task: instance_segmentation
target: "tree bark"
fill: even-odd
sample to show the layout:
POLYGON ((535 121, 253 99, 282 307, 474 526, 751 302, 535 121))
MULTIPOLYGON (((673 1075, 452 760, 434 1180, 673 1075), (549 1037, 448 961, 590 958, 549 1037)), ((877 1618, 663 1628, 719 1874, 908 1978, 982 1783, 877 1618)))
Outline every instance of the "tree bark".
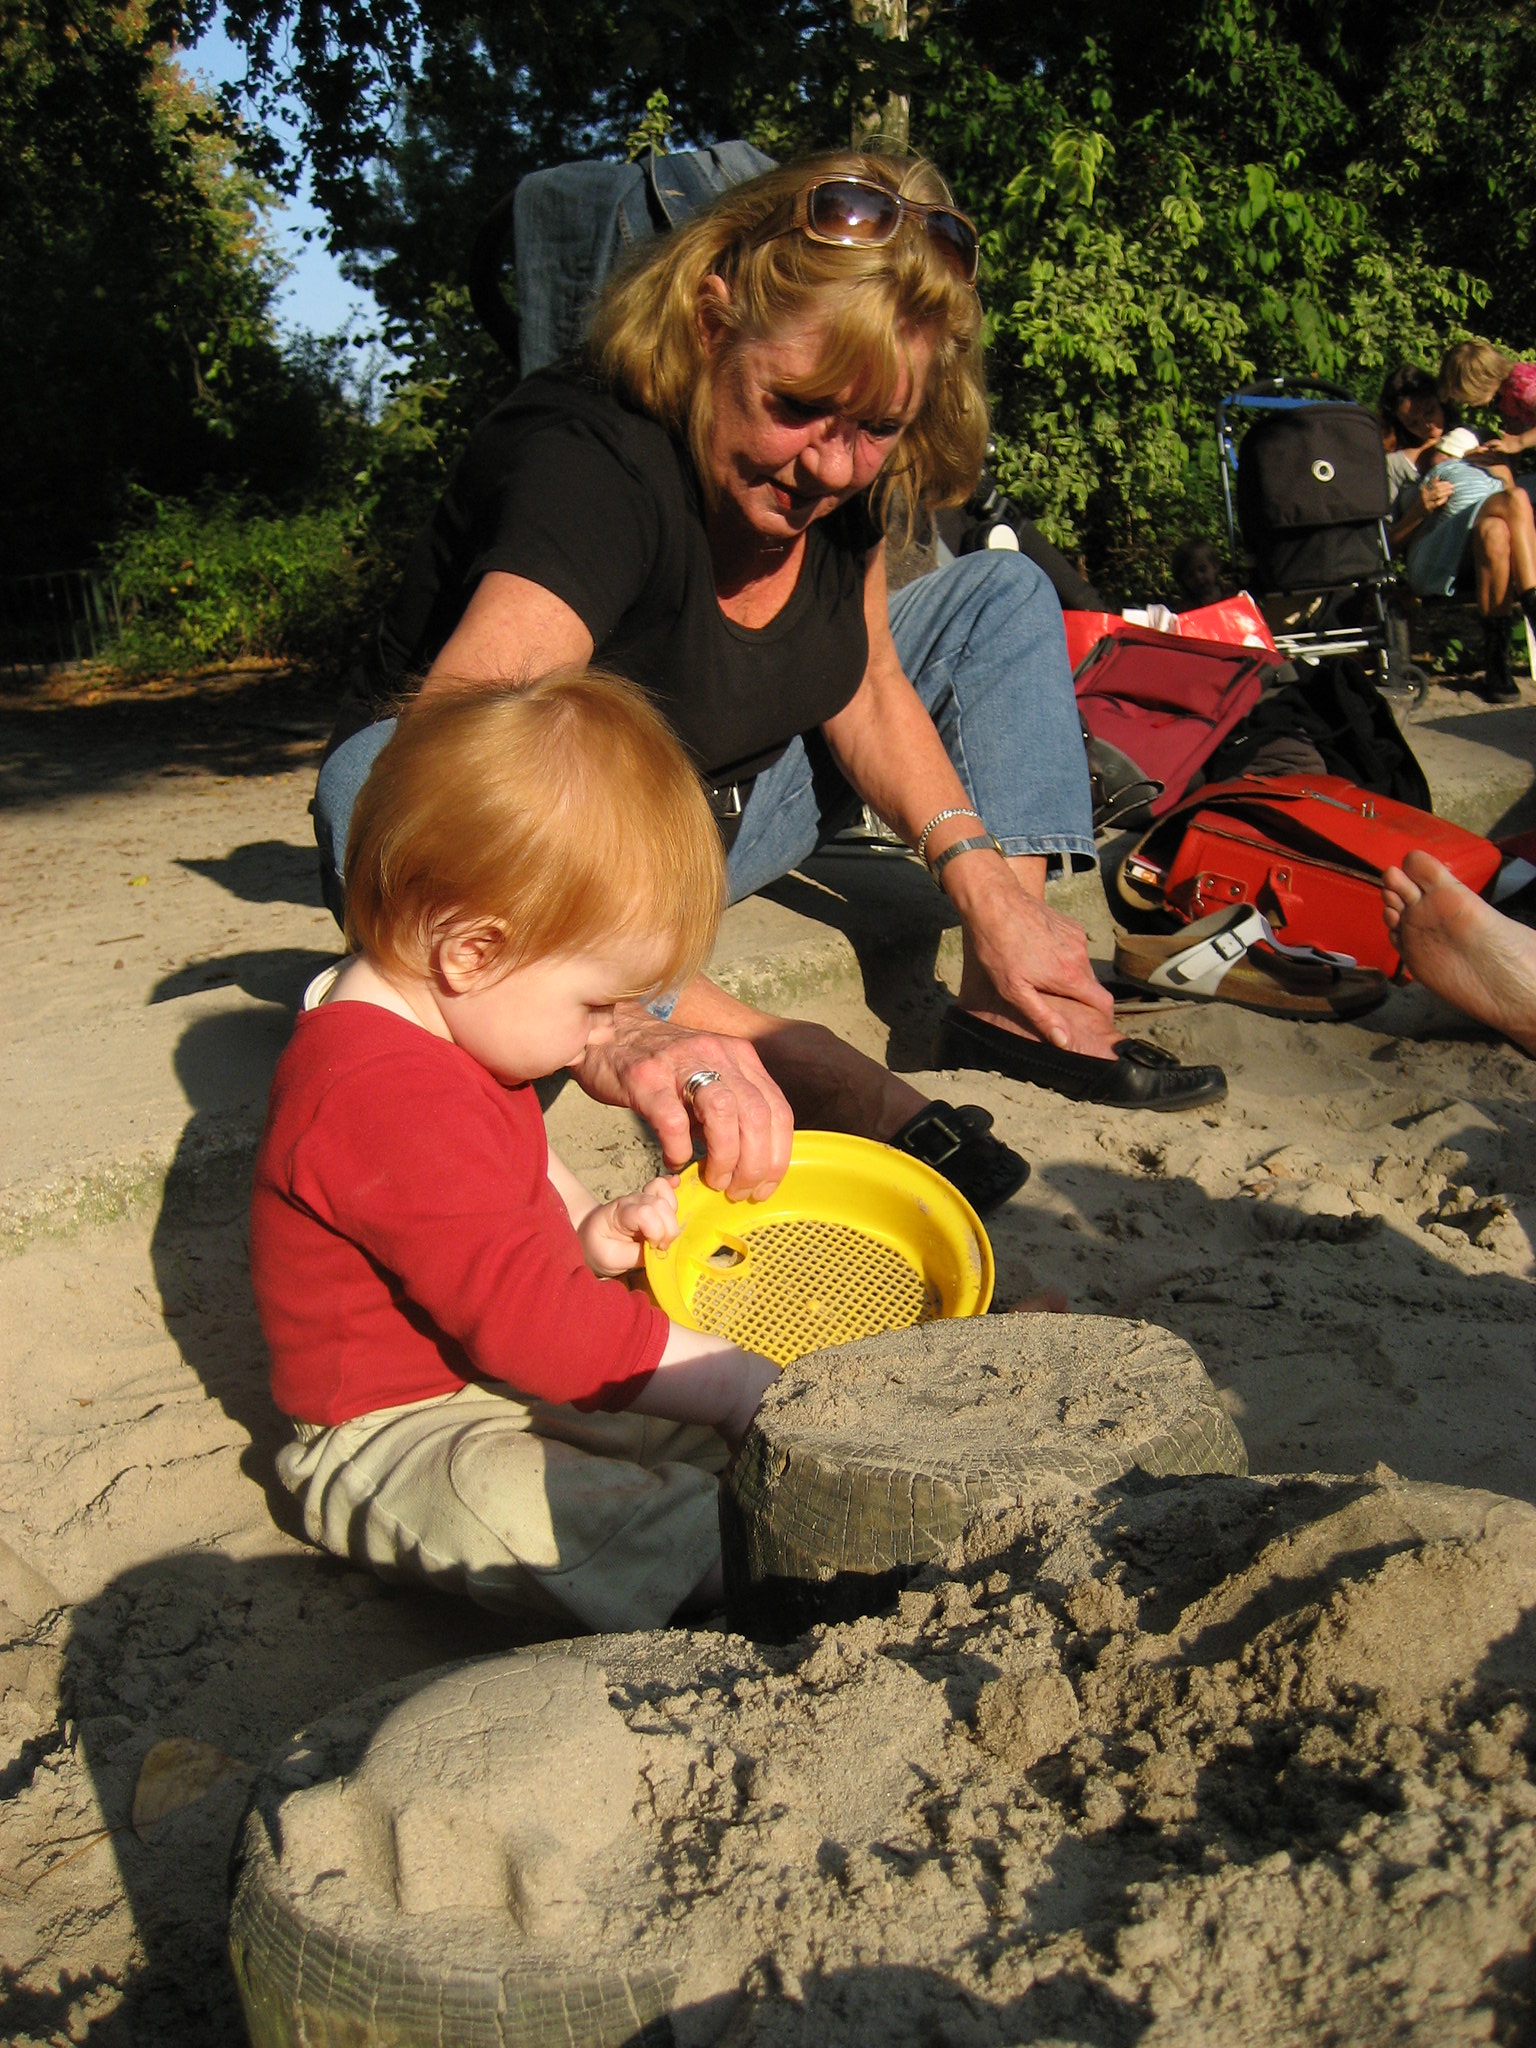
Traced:
MULTIPOLYGON (((892 155, 905 155, 909 149, 910 103, 908 95, 892 91, 879 98, 872 80, 862 92, 856 91, 852 120, 852 145, 857 149, 892 155)), ((872 31, 885 40, 907 41, 909 32, 909 0, 849 0, 855 27, 872 31)), ((855 59, 857 72, 866 73, 873 68, 868 60, 855 59)), ((911 9, 920 25, 928 10, 925 5, 911 9)))

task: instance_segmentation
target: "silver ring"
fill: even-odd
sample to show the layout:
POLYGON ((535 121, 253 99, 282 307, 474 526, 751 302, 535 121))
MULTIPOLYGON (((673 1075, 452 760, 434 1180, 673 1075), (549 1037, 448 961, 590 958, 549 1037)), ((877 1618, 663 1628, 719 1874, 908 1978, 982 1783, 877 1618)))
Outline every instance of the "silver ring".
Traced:
POLYGON ((683 1080, 681 1092, 684 1100, 690 1112, 694 1111, 696 1094, 705 1086, 722 1081, 723 1077, 719 1071, 710 1069, 699 1069, 683 1080))

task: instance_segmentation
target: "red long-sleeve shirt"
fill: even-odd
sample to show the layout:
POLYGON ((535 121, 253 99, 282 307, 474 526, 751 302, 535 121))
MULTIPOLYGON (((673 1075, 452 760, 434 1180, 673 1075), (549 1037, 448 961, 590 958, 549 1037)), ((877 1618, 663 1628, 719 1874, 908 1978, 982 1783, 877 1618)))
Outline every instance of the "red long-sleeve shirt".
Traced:
POLYGON ((333 1424, 366 1412, 453 1392, 472 1378, 503 1381, 530 1397, 621 1407, 656 1367, 668 1338, 668 1320, 647 1297, 588 1270, 564 1204, 547 1177, 548 1152, 542 1117, 531 1086, 503 1087, 459 1047, 376 1005, 340 1001, 302 1016, 276 1072, 256 1167, 251 1219, 251 1271, 279 1408, 302 1421, 333 1424))

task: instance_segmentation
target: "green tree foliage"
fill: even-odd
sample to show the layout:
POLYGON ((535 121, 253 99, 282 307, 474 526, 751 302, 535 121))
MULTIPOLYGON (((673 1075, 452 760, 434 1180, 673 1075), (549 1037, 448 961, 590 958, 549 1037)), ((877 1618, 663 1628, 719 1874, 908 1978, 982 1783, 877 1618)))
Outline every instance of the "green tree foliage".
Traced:
POLYGON ((205 490, 193 501, 135 492, 131 515, 106 555, 126 623, 113 649, 113 661, 130 673, 174 670, 254 656, 291 656, 345 669, 362 635, 391 595, 401 560, 444 487, 449 467, 483 411, 514 384, 512 369, 476 324, 463 289, 442 286, 426 307, 413 364, 397 376, 375 423, 335 437, 328 485, 283 511, 241 489, 205 490), (334 459, 336 445, 351 452, 344 474, 334 459))
POLYGON ((125 622, 113 649, 113 661, 127 672, 167 672, 254 656, 289 655, 334 661, 345 658, 365 600, 365 563, 354 509, 343 501, 279 514, 232 491, 191 502, 150 499, 108 552, 108 561, 125 622))
POLYGON ((413 358, 407 370, 396 376, 355 478, 359 547, 366 559, 367 586, 382 598, 414 535, 429 514, 447 481, 448 472, 482 414, 513 389, 517 373, 475 320, 465 288, 443 284, 431 294, 416 329, 413 358))
POLYGON ((1405 215, 1387 233, 1381 213, 1401 180, 1400 154, 1367 153, 1364 122, 1325 67, 1253 0, 1222 0, 1141 28, 1137 45, 1082 36, 1061 53, 1037 51, 1012 80, 977 62, 974 47, 952 31, 930 37, 920 141, 949 171, 985 226, 983 282, 1005 480, 1051 536, 1119 584, 1156 581, 1168 549, 1184 532, 1218 532, 1219 487, 1211 427, 1216 400, 1253 373, 1310 372, 1373 397, 1388 369, 1404 358, 1435 362, 1447 338, 1464 330, 1490 292, 1439 238, 1405 215))
POLYGON ((1448 0, 1426 16, 1422 32, 1383 67, 1379 91, 1362 111, 1368 156, 1377 160, 1378 215, 1393 238, 1423 236, 1489 286, 1491 325, 1528 352, 1536 335, 1536 96, 1536 10, 1525 0, 1513 5, 1489 5, 1475 0, 1448 0))
MULTIPOLYGON (((250 55, 245 98, 268 135, 264 169, 290 181, 302 156, 355 277, 373 289, 408 341, 437 285, 463 283, 470 246, 485 211, 529 169, 578 156, 622 155, 656 91, 665 91, 675 116, 674 147, 751 131, 779 154, 847 136, 849 26, 841 0, 763 0, 748 9, 730 0, 671 0, 640 7, 623 0, 571 0, 556 9, 536 0, 480 8, 443 0, 226 0, 226 30, 250 55), (278 143, 291 122, 292 149, 286 160, 278 143)), ((208 19, 213 0, 198 0, 188 20, 208 19)))
MULTIPOLYGON (((665 119, 675 147, 742 133, 779 156, 845 139, 856 104, 904 96, 914 143, 939 160, 984 229, 983 282, 1004 479, 1053 536, 1120 589, 1151 591, 1177 538, 1218 527, 1211 411, 1220 394, 1253 370, 1313 370, 1370 396, 1396 360, 1428 361, 1468 330, 1529 349, 1536 332, 1529 195, 1536 181, 1536 0, 1440 0, 1432 13, 1340 0, 1202 0, 1154 11, 1138 0, 960 0, 910 11, 911 39, 882 38, 847 0, 570 0, 557 11, 541 0, 231 0, 225 21, 251 62, 244 102, 265 124, 240 131, 170 67, 166 37, 192 38, 215 0, 168 0, 156 18, 91 0, 10 0, 0 28, 0 339, 7 370, 0 449, 11 560, 80 556, 122 510, 129 481, 166 501, 152 519, 136 506, 124 555, 174 582, 191 503, 232 563, 240 525, 326 503, 334 523, 305 529, 305 561, 345 548, 345 573, 293 571, 317 601, 360 612, 373 602, 477 415, 507 388, 511 371, 471 322, 462 286, 476 225, 527 168, 581 154, 618 154, 665 119), (258 172, 291 183, 303 158, 353 272, 377 289, 407 366, 373 429, 340 399, 335 356, 277 348, 258 172), (241 493, 228 523, 206 513, 209 480, 241 493)), ((271 608, 232 645, 294 643, 290 615, 271 608)))
POLYGON ((0 545, 11 569, 86 561, 127 508, 129 486, 185 495, 214 477, 281 499, 318 485, 346 453, 327 429, 344 423, 333 362, 315 347, 285 356, 272 329, 271 298, 279 275, 262 231, 267 194, 238 160, 235 134, 219 107, 188 85, 140 0, 122 9, 94 0, 9 0, 0 19, 0 545))
POLYGON ((1385 370, 1404 358, 1433 362, 1447 341, 1471 330, 1528 342, 1536 317, 1528 195, 1536 179, 1536 1, 1441 0, 1435 11, 1372 8, 1360 0, 1208 0, 1152 11, 1139 0, 955 0, 906 45, 861 30, 846 0, 770 0, 750 12, 720 0, 577 0, 554 17, 540 3, 488 9, 453 0, 375 0, 361 9, 236 0, 232 28, 248 42, 271 112, 286 92, 346 245, 396 317, 406 347, 433 331, 433 291, 460 283, 475 224, 524 168, 576 154, 618 153, 663 90, 677 145, 741 132, 778 154, 845 138, 854 94, 907 93, 914 143, 938 159, 985 229, 984 286, 1005 478, 1054 538, 1121 582, 1146 584, 1181 533, 1216 529, 1218 498, 1211 425, 1215 399, 1253 371, 1313 371, 1373 397, 1385 370))

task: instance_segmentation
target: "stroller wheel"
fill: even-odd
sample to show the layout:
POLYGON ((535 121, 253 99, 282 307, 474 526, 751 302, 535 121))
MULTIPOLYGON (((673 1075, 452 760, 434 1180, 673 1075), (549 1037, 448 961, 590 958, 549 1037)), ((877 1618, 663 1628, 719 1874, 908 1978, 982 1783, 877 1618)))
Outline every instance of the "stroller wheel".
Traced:
POLYGON ((1376 680, 1377 688, 1395 710, 1402 713, 1410 712, 1424 700, 1429 678, 1412 660, 1407 648, 1406 621, 1389 618, 1389 644, 1383 651, 1376 680), (1398 623, 1404 628, 1400 644, 1390 628, 1398 623))

